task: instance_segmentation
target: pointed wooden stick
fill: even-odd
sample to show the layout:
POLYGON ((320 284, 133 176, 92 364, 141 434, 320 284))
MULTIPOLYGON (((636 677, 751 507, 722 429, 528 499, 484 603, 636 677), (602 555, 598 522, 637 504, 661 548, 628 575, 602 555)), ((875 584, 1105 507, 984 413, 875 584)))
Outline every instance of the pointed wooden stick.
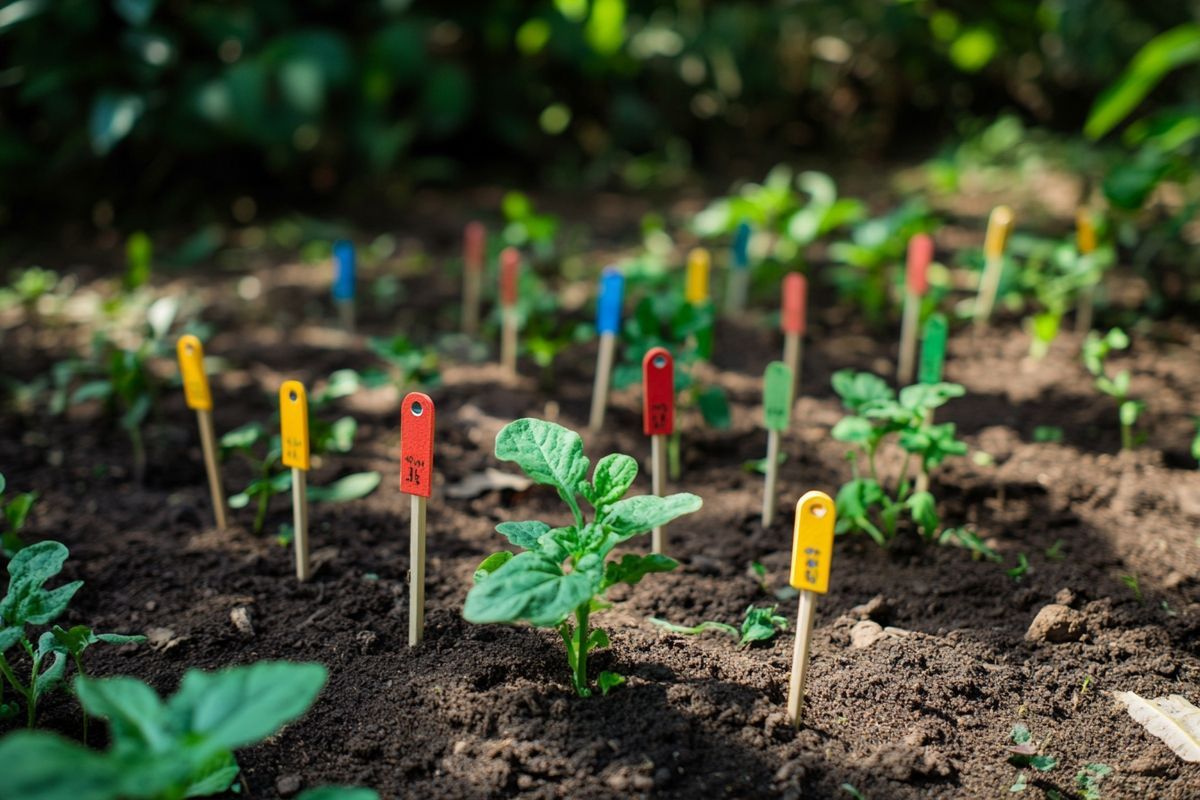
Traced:
POLYGON ((1004 252, 1013 223, 1013 212, 1008 206, 997 206, 990 215, 984 246, 985 266, 981 278, 974 313, 974 324, 977 329, 987 326, 992 314, 1003 270, 1004 252))
POLYGON ((415 646, 423 640, 425 609, 426 529, 426 504, 432 488, 435 408, 430 396, 420 392, 410 392, 401 403, 400 491, 411 495, 410 542, 410 590, 409 647, 415 646))
POLYGON ((187 333, 177 341, 177 353, 187 406, 196 412, 200 434, 201 444, 216 526, 223 531, 227 526, 225 500, 217 457, 217 448, 212 416, 213 401, 203 362, 204 358, 203 346, 196 336, 187 333))
POLYGON ((410 545, 410 600, 409 647, 415 646, 423 640, 425 611, 426 520, 426 498, 418 495, 411 495, 410 545))
POLYGON ((787 706, 789 718, 796 727, 800 727, 803 702, 811 651, 811 642, 817 596, 828 591, 836 516, 836 507, 833 499, 823 492, 809 491, 797 502, 790 579, 790 585, 799 591, 798 615, 787 706))
POLYGON ((216 443, 211 410, 197 410, 202 449, 216 524, 218 529, 224 530, 227 526, 225 502, 219 467, 216 458, 216 443))
POLYGON ((306 487, 306 471, 298 468, 292 468, 292 484, 294 543, 296 576, 299 581, 304 582, 310 578, 311 572, 310 551, 308 533, 308 505, 306 487))

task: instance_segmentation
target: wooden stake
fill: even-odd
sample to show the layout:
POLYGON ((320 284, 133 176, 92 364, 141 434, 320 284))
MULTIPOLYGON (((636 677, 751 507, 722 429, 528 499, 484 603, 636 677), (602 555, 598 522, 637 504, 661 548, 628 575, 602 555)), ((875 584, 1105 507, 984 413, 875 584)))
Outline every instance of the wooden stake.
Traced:
POLYGON ((614 268, 607 268, 601 278, 597 317, 597 330, 600 336, 598 355, 589 424, 589 429, 594 432, 599 431, 603 425, 611 381, 611 375, 615 351, 616 335, 619 329, 623 297, 623 275, 614 268))
POLYGON ((769 528, 773 522, 777 503, 778 460, 780 443, 779 431, 769 430, 767 439, 766 468, 762 506, 762 524, 763 528, 769 528))
POLYGON ((899 357, 897 369, 897 381, 900 386, 908 386, 913 382, 915 367, 917 333, 920 319, 921 300, 928 288, 928 267, 933 255, 933 241, 928 235, 921 233, 909 240, 906 270, 906 287, 899 357))
POLYGON ((817 595, 827 593, 836 521, 836 507, 833 498, 821 491, 809 491, 797 502, 790 579, 791 586, 799 591, 798 615, 787 706, 789 718, 796 727, 800 727, 804 693, 811 651, 811 638, 815 614, 817 595))
POLYGON ((1002 275, 1004 250, 1013 224, 1013 213, 1008 206, 997 206, 990 215, 984 246, 985 265, 979 286, 974 315, 974 324, 977 329, 986 326, 990 320, 1002 275))
POLYGON ((500 297, 502 312, 501 355, 501 364, 506 371, 513 375, 517 374, 518 316, 517 306, 518 292, 518 277, 520 265, 520 256, 515 248, 510 247, 501 252, 500 297))
POLYGON ((468 224, 464 231, 463 256, 463 286, 462 329, 463 333, 473 336, 477 334, 479 326, 479 316, 486 245, 486 230, 482 223, 476 221, 468 224))
MULTIPOLYGON (((657 434, 651 436, 651 467, 652 493, 660 497, 664 496, 665 491, 664 487, 667 470, 666 456, 667 452, 666 435, 657 434)), ((663 527, 654 527, 652 531, 652 553, 663 553, 665 547, 663 527)))
POLYGON ((784 345, 783 360, 792 372, 793 380, 793 399, 799 395, 801 380, 803 352, 803 339, 806 329, 807 284, 805 276, 797 272, 793 272, 784 277, 782 290, 781 328, 784 334, 784 345))
MULTIPOLYGON (((653 494, 663 497, 665 480, 667 473, 667 437, 674 431, 674 411, 675 399, 673 359, 669 351, 662 347, 654 347, 643 356, 643 432, 651 438, 651 477, 653 494)), ((652 529, 652 552, 663 553, 665 548, 664 530, 660 527, 652 529)))
POLYGON ((292 469, 292 486, 295 558, 297 579, 303 583, 311 577, 308 532, 308 511, 306 487, 306 474, 310 466, 310 448, 307 401, 305 388, 301 382, 289 379, 281 385, 279 395, 280 405, 282 464, 292 469))
POLYGON ((762 523, 764 528, 771 526, 775 514, 777 499, 778 460, 780 444, 780 433, 788 428, 791 413, 793 378, 791 371, 783 361, 770 362, 765 371, 763 381, 764 425, 768 431, 767 450, 762 513, 762 523))
MULTIPOLYGON (((1083 258, 1091 258, 1097 247, 1095 228, 1089 210, 1083 206, 1077 210, 1076 219, 1076 237, 1078 250, 1083 258)), ((1075 329, 1077 333, 1084 335, 1091 330, 1093 321, 1096 283, 1092 283, 1082 288, 1080 294, 1077 308, 1075 329)))
POLYGON ((423 640, 425 605, 426 533, 426 504, 432 488, 435 407, 429 395, 419 392, 409 392, 401 403, 400 491, 411 495, 410 542, 410 590, 409 647, 415 646, 423 640))
POLYGON ((212 397, 203 362, 204 358, 203 346, 196 336, 189 334, 181 337, 177 343, 177 353, 187 406, 196 412, 214 516, 217 528, 224 530, 227 526, 225 503, 220 471, 216 456, 217 448, 212 416, 212 397))

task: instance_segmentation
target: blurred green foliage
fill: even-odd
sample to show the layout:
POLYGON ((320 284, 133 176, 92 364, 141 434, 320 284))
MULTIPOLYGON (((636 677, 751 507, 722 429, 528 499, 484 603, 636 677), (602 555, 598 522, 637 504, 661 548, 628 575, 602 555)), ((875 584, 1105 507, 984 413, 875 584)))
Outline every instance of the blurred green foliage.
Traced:
MULTIPOLYGON (((8 218, 50 207, 56 216, 90 211, 97 201, 109 202, 130 226, 129 210, 178 223, 198 207, 243 195, 295 204, 321 196, 357 197, 364 187, 402 193, 419 181, 471 181, 485 168, 489 177, 573 187, 617 183, 633 190, 671 185, 698 167, 730 172, 753 156, 768 164, 802 147, 871 154, 929 139, 958 117, 1012 108, 1031 121, 1065 130, 1079 130, 1094 98, 1156 33, 1197 21, 1187 3, 1096 0, 949 2, 942 0, 831 0, 705 3, 700 0, 556 0, 451 4, 403 0, 13 0, 0 6, 0 206, 8 218)), ((1158 100, 1195 95, 1194 83, 1158 81, 1167 70, 1153 53, 1139 61, 1088 130, 1095 136, 1154 87, 1158 100)), ((1175 66, 1189 58, 1177 32, 1175 66)), ((1178 138, 1150 124, 1144 135, 1178 138)))

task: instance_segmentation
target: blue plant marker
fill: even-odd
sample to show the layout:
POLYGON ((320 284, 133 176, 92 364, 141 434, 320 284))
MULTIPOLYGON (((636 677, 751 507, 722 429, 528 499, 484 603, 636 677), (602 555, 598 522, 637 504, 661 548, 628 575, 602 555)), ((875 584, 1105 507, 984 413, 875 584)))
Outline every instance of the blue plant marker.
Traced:
POLYGON ((344 240, 334 242, 333 249, 334 275, 332 294, 335 300, 353 300, 356 292, 356 269, 354 248, 351 242, 344 240))
POLYGON ((749 255, 748 251, 751 235, 751 228, 748 222, 743 221, 736 228, 732 244, 732 267, 736 269, 746 269, 749 265, 749 255))
POLYGON ((605 269, 601 277, 596 326, 598 333, 602 335, 608 333, 616 334, 619 330, 622 310, 624 277, 620 271, 612 267, 605 269))

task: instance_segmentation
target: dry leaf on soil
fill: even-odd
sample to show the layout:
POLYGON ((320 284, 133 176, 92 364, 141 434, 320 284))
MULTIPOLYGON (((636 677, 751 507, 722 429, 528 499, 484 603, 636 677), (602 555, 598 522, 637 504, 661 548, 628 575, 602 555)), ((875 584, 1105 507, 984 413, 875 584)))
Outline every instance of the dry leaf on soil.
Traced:
POLYGON ((1200 762, 1200 710, 1181 695, 1173 695, 1147 700, 1132 692, 1112 692, 1115 698, 1125 704, 1132 718, 1145 727, 1148 732, 1161 740, 1182 759, 1191 762, 1200 762))

